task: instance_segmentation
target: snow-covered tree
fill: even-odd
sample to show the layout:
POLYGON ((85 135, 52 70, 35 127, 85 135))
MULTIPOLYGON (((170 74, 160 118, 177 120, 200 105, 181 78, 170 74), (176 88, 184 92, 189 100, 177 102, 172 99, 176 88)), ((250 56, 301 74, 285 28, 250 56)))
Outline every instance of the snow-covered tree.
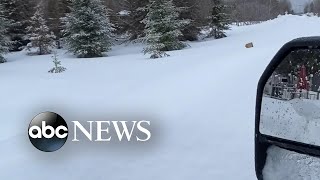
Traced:
POLYGON ((61 65, 61 61, 58 60, 58 56, 56 51, 55 50, 52 57, 53 59, 54 67, 47 72, 52 73, 61 73, 65 71, 67 69, 61 65))
POLYGON ((179 8, 175 7, 172 0, 150 0, 149 4, 147 7, 148 12, 146 17, 143 21, 146 25, 145 30, 147 46, 143 51, 146 55, 147 53, 151 54, 151 58, 158 58, 169 55, 165 51, 177 50, 182 49, 188 45, 184 43, 180 41, 179 42, 179 38, 182 34, 181 30, 191 21, 187 20, 179 20, 179 8))
POLYGON ((54 41, 55 37, 53 33, 51 32, 46 24, 46 20, 44 19, 42 9, 43 7, 41 3, 37 6, 37 10, 33 16, 31 17, 30 24, 27 28, 28 35, 31 42, 29 48, 38 48, 38 53, 39 55, 48 54, 50 53, 52 47, 54 47, 54 41))
POLYGON ((229 26, 230 22, 228 13, 227 12, 227 6, 220 0, 213 0, 213 5, 210 17, 209 18, 209 26, 211 30, 208 36, 211 37, 213 37, 217 39, 226 37, 225 31, 229 29, 230 28, 229 26))
POLYGON ((69 5, 70 7, 71 1, 72 0, 46 0, 47 4, 46 2, 45 12, 46 12, 45 18, 47 22, 47 24, 49 28, 54 34, 56 37, 56 41, 57 47, 58 49, 62 48, 61 41, 62 36, 63 24, 63 19, 65 18, 66 14, 70 12, 69 5))
POLYGON ((31 0, 0 0, 0 4, 2 4, 4 9, 4 16, 10 20, 10 25, 8 28, 7 34, 12 42, 12 47, 11 45, 10 51, 18 51, 23 49, 23 48, 29 41, 27 40, 25 28, 29 26, 29 20, 33 14, 34 12, 33 8, 35 3, 35 1, 31 0))
POLYGON ((123 34, 127 33, 129 37, 127 38, 131 41, 137 41, 145 35, 144 32, 145 26, 141 21, 145 18, 147 13, 144 9, 144 8, 149 2, 149 0, 124 0, 123 6, 123 10, 122 11, 118 13, 118 19, 115 24, 116 24, 117 32, 121 34, 123 34))
POLYGON ((111 24, 107 15, 107 10, 100 0, 73 0, 71 7, 71 13, 67 14, 66 21, 65 33, 66 37, 65 40, 69 51, 73 53, 79 57, 88 58, 95 57, 99 57, 103 56, 103 53, 110 50, 111 48, 113 36, 112 32, 113 30, 113 25, 111 24))
POLYGON ((173 1, 176 6, 181 8, 179 19, 190 19, 190 22, 182 31, 183 36, 180 37, 180 40, 186 41, 186 40, 190 41, 194 41, 197 40, 201 30, 201 26, 203 26, 204 22, 202 17, 201 19, 201 13, 204 13, 205 9, 200 9, 199 0, 173 0, 173 1))
POLYGON ((9 49, 11 42, 6 34, 9 25, 9 21, 3 14, 3 8, 1 4, 0 5, 0 63, 4 63, 6 61, 4 57, 3 58, 3 54, 7 53, 9 49))

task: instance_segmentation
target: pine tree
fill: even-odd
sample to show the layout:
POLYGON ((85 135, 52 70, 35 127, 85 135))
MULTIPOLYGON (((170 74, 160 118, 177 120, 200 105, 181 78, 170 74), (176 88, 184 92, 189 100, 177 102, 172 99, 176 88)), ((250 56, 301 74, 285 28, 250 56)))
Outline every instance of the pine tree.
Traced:
POLYGON ((10 49, 12 51, 18 51, 23 49, 23 48, 29 41, 27 40, 25 28, 29 26, 29 20, 33 14, 34 1, 32 0, 0 0, 0 4, 2 4, 4 8, 4 15, 11 21, 7 33, 9 35, 10 39, 13 43, 10 49))
POLYGON ((52 73, 61 73, 65 71, 66 69, 65 67, 61 66, 61 61, 58 60, 58 56, 56 51, 55 50, 52 57, 53 59, 54 67, 47 72, 52 73))
POLYGON ((171 0, 150 0, 150 4, 146 7, 148 12, 146 17, 143 21, 146 25, 145 29, 147 46, 144 50, 145 55, 147 53, 151 54, 151 58, 158 58, 169 55, 164 52, 166 51, 177 50, 182 49, 188 45, 179 41, 179 38, 182 34, 181 30, 188 24, 190 23, 189 20, 179 20, 179 8, 176 8, 171 0))
POLYGON ((144 31, 145 26, 141 21, 145 18, 147 13, 144 8, 145 8, 149 1, 150 0, 125 0, 123 6, 124 9, 120 12, 118 14, 118 19, 116 23, 117 31, 118 33, 123 34, 127 33, 129 37, 127 38, 131 41, 134 41, 145 36, 144 31))
POLYGON ((95 57, 99 57, 103 56, 103 53, 111 49, 113 35, 112 33, 113 29, 113 25, 111 24, 107 15, 107 11, 105 7, 100 0, 73 0, 71 8, 71 13, 68 14, 66 20, 66 26, 65 30, 66 38, 65 38, 69 51, 73 53, 79 57, 88 58, 95 57))
POLYGON ((211 15, 209 18, 209 26, 211 29, 211 30, 208 36, 211 37, 213 37, 217 39, 226 37, 225 30, 226 30, 230 29, 229 24, 229 16, 227 13, 227 6, 223 4, 220 0, 213 0, 213 5, 211 15))
POLYGON ((9 24, 9 20, 5 18, 5 17, 2 12, 3 12, 3 8, 1 4, 0 5, 0 63, 2 63, 6 62, 5 57, 4 59, 3 54, 7 53, 9 50, 9 46, 10 48, 11 43, 9 39, 6 34, 9 24))
POLYGON ((200 34, 201 29, 200 27, 204 24, 201 19, 200 14, 200 9, 198 5, 199 1, 197 0, 173 0, 174 4, 181 9, 179 16, 179 19, 183 20, 184 19, 188 19, 191 21, 190 22, 182 31, 182 35, 180 38, 180 40, 186 41, 186 40, 190 41, 194 41, 198 39, 198 35, 200 34))
POLYGON ((46 11, 46 19, 49 29, 53 32, 56 37, 56 41, 57 47, 59 50, 61 47, 62 49, 60 40, 63 36, 62 32, 63 28, 63 20, 65 17, 68 12, 69 14, 69 7, 71 3, 70 0, 47 0, 46 11))
POLYGON ((44 16, 42 11, 43 6, 41 3, 37 6, 37 10, 35 13, 31 18, 30 23, 31 25, 27 27, 27 30, 29 38, 31 42, 29 49, 32 47, 34 48, 38 48, 38 53, 39 55, 48 54, 51 52, 50 48, 54 47, 54 41, 55 37, 54 34, 50 31, 43 16, 44 16))

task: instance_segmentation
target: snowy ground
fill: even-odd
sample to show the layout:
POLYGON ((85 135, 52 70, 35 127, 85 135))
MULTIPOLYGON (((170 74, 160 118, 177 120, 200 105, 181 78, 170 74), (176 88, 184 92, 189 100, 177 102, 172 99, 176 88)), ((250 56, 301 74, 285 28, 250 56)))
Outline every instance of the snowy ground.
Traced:
POLYGON ((188 180, 231 179, 251 180, 255 179, 254 166, 254 117, 256 86, 261 73, 279 48, 286 42, 298 37, 319 35, 320 19, 315 17, 285 16, 275 20, 256 25, 234 28, 229 33, 229 38, 192 43, 190 48, 180 51, 170 52, 171 57, 158 60, 151 60, 141 54, 142 46, 115 47, 109 57, 93 59, 77 59, 60 51, 61 62, 68 70, 62 74, 50 74, 46 72, 52 67, 50 56, 27 56, 22 52, 7 55, 9 62, 0 65, 0 100, 1 127, 0 136, 0 179, 18 180, 22 179, 105 179, 160 180, 179 179, 188 180), (99 120, 125 118, 135 120, 143 118, 151 121, 154 125, 153 139, 150 143, 134 146, 104 145, 79 145, 69 142, 56 153, 43 153, 34 148, 30 143, 27 136, 27 127, 33 116, 44 111, 54 111, 63 116, 69 123, 73 120, 99 120), (253 42, 256 47, 249 49, 243 48, 247 42, 253 42))

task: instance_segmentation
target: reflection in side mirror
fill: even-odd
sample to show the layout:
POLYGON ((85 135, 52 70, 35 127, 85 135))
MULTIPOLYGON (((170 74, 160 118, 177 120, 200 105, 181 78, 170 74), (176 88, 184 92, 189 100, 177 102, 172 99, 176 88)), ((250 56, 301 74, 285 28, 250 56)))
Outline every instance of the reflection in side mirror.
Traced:
POLYGON ((320 146, 320 49, 311 49, 300 49, 292 50, 275 69, 265 85, 261 105, 260 128, 259 130, 261 134, 297 142, 319 146, 320 146))

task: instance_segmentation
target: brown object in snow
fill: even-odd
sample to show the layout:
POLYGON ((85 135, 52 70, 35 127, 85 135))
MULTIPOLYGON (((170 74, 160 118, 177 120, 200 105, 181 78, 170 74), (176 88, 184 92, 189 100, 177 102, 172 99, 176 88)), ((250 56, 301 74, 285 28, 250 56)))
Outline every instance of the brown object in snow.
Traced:
POLYGON ((250 48, 254 47, 252 41, 251 43, 247 43, 245 46, 246 48, 250 48))

